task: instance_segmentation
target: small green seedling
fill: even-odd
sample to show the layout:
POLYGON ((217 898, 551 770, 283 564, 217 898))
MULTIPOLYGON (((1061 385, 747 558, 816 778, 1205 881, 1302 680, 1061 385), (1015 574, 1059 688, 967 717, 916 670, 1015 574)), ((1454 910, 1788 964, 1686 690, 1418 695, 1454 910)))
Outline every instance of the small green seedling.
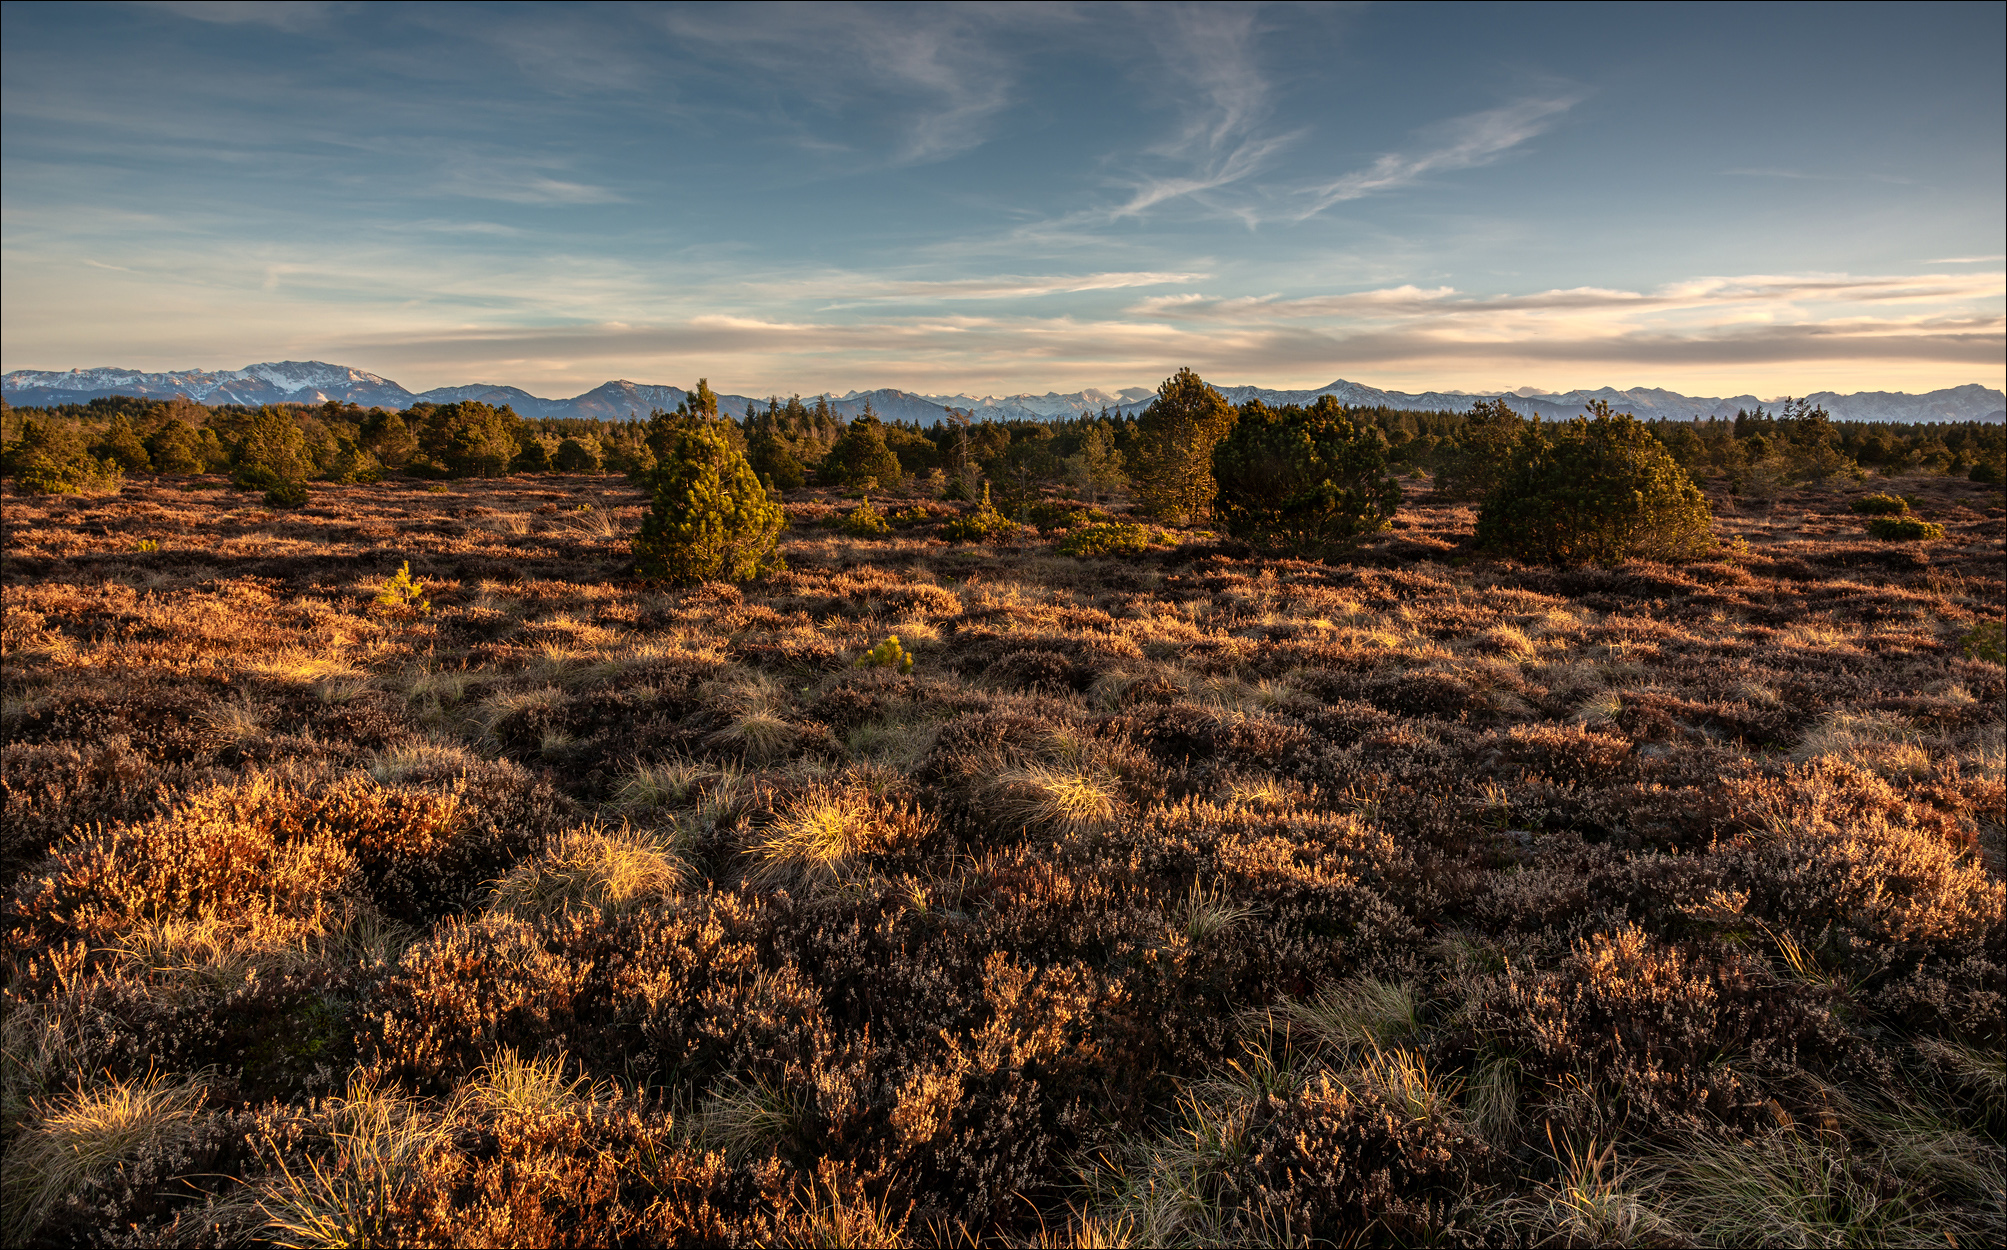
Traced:
POLYGON ((914 657, 906 652, 897 636, 893 635, 869 650, 856 661, 855 667, 878 667, 895 668, 903 674, 912 672, 914 657))
POLYGON ((1979 624, 1959 641, 1965 656, 2007 666, 2007 626, 1998 620, 1979 624))
POLYGON ((374 601, 376 605, 393 610, 412 610, 422 614, 430 611, 429 599, 424 598, 424 585, 411 577, 408 561, 404 561, 396 575, 386 580, 374 601))
POLYGON ((138 552, 147 553, 160 551, 160 544, 155 540, 139 540, 135 545, 134 550, 138 552))

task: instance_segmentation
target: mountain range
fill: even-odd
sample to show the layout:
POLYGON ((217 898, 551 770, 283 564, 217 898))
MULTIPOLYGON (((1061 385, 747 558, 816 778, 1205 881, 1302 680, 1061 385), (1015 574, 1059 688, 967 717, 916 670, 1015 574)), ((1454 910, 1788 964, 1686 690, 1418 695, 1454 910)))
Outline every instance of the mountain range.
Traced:
MULTIPOLYGON (((419 402, 442 403, 476 400, 496 406, 508 405, 524 417, 642 418, 656 408, 671 410, 689 394, 683 387, 615 380, 568 399, 544 399, 514 387, 480 384, 436 388, 415 393, 379 375, 336 364, 288 361, 257 364, 236 370, 149 373, 112 367, 63 371, 17 370, 0 377, 0 398, 21 407, 81 402, 102 396, 181 397, 209 405, 337 402, 402 409, 419 402)), ((1595 399, 1648 420, 1728 417, 1777 400, 1761 401, 1755 396, 1693 397, 1658 388, 1577 390, 1552 395, 1530 387, 1496 394, 1457 391, 1412 393, 1383 390, 1341 380, 1313 390, 1280 390, 1248 386, 1219 387, 1230 402, 1307 403, 1329 393, 1348 405, 1430 410, 1463 410, 1479 399, 1500 398, 1522 413, 1562 419, 1576 415, 1595 399)), ((949 408, 972 412, 980 420, 1038 420, 1104 411, 1134 414, 1146 409, 1156 392, 1141 386, 1112 391, 1089 389, 1068 394, 924 395, 889 388, 830 396, 832 409, 845 416, 859 415, 867 405, 884 418, 930 424, 943 420, 949 408)), ((1804 397, 1841 420, 1904 422, 2007 421, 2007 394, 1970 383, 1918 395, 1899 392, 1817 393, 1804 397)), ((721 394, 721 406, 735 416, 762 399, 721 394)))

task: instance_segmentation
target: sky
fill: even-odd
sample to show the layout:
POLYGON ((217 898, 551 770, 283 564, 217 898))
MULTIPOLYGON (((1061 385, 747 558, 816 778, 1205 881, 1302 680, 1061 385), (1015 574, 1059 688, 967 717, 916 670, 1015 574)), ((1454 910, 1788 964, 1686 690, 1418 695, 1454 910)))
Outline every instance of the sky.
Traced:
POLYGON ((783 5, 11 3, 0 6, 0 368, 236 368, 260 361, 317 359, 364 368, 416 389, 481 381, 567 396, 614 377, 759 395, 879 388, 972 395, 1151 386, 1184 365, 1219 383, 1314 388, 1339 378, 1397 390, 1662 386, 1698 396, 1907 389, 2007 382, 2007 5, 1945 5, 783 5))

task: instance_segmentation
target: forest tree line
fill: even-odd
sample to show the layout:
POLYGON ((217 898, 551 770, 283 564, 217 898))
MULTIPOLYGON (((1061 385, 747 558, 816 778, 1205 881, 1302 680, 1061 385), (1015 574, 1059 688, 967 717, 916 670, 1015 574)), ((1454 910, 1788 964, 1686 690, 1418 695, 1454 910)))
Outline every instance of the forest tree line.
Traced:
MULTIPOLYGON (((444 479, 531 473, 647 475, 655 468, 664 412, 645 420, 530 418, 476 401, 417 405, 399 411, 348 404, 241 406, 115 396, 47 408, 0 407, 0 467, 24 490, 86 493, 115 487, 125 474, 226 474, 244 489, 377 480, 388 474, 444 479)), ((936 425, 883 420, 871 412, 845 421, 827 399, 773 398, 736 417, 719 412, 715 395, 702 380, 678 413, 726 418, 729 432, 762 480, 777 491, 817 485, 887 491, 913 486, 944 498, 972 498, 986 483, 1007 512, 1058 488, 1094 500, 1127 492, 1142 448, 1139 418, 1108 411, 1052 420, 980 421, 953 409, 936 425)), ((1977 422, 1912 424, 1837 421, 1804 401, 1786 402, 1778 411, 1741 412, 1733 419, 1646 422, 1646 426, 1693 478, 1741 494, 1824 480, 1920 472, 2007 481, 2007 426, 1977 422)), ((1348 420, 1379 432, 1389 466, 1471 495, 1502 465, 1522 420, 1500 401, 1480 401, 1464 412, 1345 408, 1348 420)))

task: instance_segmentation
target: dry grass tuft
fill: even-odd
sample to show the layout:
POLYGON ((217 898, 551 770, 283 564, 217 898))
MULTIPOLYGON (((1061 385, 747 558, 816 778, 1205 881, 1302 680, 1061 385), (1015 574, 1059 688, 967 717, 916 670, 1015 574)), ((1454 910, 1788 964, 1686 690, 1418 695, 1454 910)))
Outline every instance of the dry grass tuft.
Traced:
POLYGON ((1100 832, 1112 826, 1119 810, 1116 789, 1107 779, 1087 772, 1041 765, 1002 770, 995 778, 996 814, 1001 824, 1072 834, 1100 832))
POLYGON ((856 859, 879 842, 882 829, 879 813, 865 796, 857 792, 817 786, 787 802, 770 825, 756 834, 744 853, 753 862, 748 874, 755 883, 768 888, 816 888, 840 884, 853 867, 856 859))
POLYGON ((540 856, 520 863, 494 886, 489 907, 494 913, 527 919, 583 909, 613 916, 673 896, 689 875, 689 869, 674 847, 648 834, 626 828, 612 832, 595 825, 562 832, 540 856))
POLYGON ((5 1172, 4 1237, 11 1244, 22 1244, 63 1203, 108 1178, 120 1163, 190 1136, 207 1093, 205 1082, 150 1072, 142 1077, 85 1084, 73 1093, 33 1106, 26 1122, 10 1128, 12 1138, 0 1163, 5 1172))
POLYGON ((1371 1051, 1398 1046, 1421 1032, 1416 999, 1410 986, 1362 977, 1325 988, 1309 1001, 1291 1002, 1277 1012, 1322 1043, 1339 1051, 1371 1051))
POLYGON ((266 1222, 265 1235, 280 1247, 374 1246, 394 1243, 392 1219, 401 1202, 429 1164, 453 1145, 450 1124, 396 1089, 362 1079, 351 1083, 344 1098, 329 1100, 326 1151, 292 1161, 268 1138, 265 1144, 275 1155, 276 1175, 259 1186, 257 1202, 266 1222))

